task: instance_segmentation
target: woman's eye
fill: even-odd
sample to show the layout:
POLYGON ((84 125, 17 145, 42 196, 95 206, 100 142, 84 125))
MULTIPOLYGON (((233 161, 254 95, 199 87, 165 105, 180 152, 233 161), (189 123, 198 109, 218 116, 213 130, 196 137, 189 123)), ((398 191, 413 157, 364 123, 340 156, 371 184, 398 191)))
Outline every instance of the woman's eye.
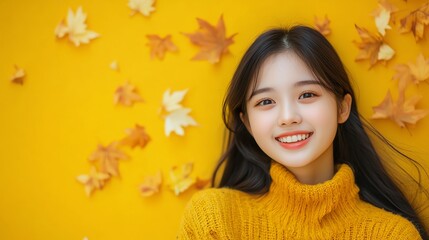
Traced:
POLYGON ((299 99, 310 98, 316 96, 315 94, 310 92, 305 92, 307 93, 303 93, 299 98, 299 99))
POLYGON ((263 106, 268 105, 273 103, 273 101, 269 99, 265 99, 261 101, 256 105, 261 106, 263 106))

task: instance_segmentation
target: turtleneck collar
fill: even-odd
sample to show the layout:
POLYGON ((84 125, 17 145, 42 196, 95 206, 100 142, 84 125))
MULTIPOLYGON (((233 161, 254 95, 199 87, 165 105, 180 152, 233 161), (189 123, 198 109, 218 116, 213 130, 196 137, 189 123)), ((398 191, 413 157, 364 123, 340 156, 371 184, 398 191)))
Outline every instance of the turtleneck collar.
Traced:
POLYGON ((337 166, 337 170, 333 178, 325 182, 314 185, 301 184, 292 173, 285 167, 276 161, 272 161, 270 171, 272 182, 269 192, 258 199, 263 203, 263 206, 273 210, 281 217, 286 217, 301 218, 304 222, 311 223, 311 222, 320 223, 320 220, 329 214, 333 214, 336 219, 341 218, 341 216, 349 216, 357 210, 357 203, 359 200, 359 189, 355 184, 353 171, 348 165, 342 164, 337 166))

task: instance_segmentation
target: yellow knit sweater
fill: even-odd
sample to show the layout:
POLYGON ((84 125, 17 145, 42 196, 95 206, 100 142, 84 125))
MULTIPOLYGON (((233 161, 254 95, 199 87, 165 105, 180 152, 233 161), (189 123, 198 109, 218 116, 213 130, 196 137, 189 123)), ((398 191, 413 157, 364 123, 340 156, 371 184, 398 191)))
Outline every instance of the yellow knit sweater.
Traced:
POLYGON ((260 196, 251 195, 240 191, 226 188, 208 189, 199 192, 194 195, 186 207, 180 226, 177 239, 378 239, 422 239, 412 223, 400 216, 391 213, 360 200, 352 169, 346 164, 340 165, 337 172, 331 180, 315 185, 306 185, 301 183, 284 166, 273 161, 270 171, 273 181, 267 194, 260 196))

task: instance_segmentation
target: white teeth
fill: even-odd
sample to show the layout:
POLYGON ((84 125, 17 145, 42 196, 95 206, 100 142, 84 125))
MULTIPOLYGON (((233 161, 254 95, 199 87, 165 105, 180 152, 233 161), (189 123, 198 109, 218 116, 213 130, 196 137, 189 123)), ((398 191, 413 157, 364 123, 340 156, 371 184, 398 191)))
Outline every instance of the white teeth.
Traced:
POLYGON ((310 134, 301 134, 297 135, 294 135, 285 137, 277 138, 277 140, 283 143, 292 143, 304 140, 308 138, 310 134))

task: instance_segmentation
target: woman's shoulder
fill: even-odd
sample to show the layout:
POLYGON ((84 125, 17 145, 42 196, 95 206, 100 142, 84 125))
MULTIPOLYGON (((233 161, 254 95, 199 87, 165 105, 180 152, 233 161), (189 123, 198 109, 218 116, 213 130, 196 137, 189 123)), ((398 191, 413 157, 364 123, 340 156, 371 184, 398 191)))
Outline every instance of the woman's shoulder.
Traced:
POLYGON ((198 207, 202 207, 206 208, 209 207, 213 208, 217 207, 218 208, 222 208, 222 206, 231 205, 237 201, 242 201, 248 195, 245 193, 234 189, 228 188, 209 188, 197 192, 192 196, 188 204, 188 208, 190 207, 194 208, 198 207))

